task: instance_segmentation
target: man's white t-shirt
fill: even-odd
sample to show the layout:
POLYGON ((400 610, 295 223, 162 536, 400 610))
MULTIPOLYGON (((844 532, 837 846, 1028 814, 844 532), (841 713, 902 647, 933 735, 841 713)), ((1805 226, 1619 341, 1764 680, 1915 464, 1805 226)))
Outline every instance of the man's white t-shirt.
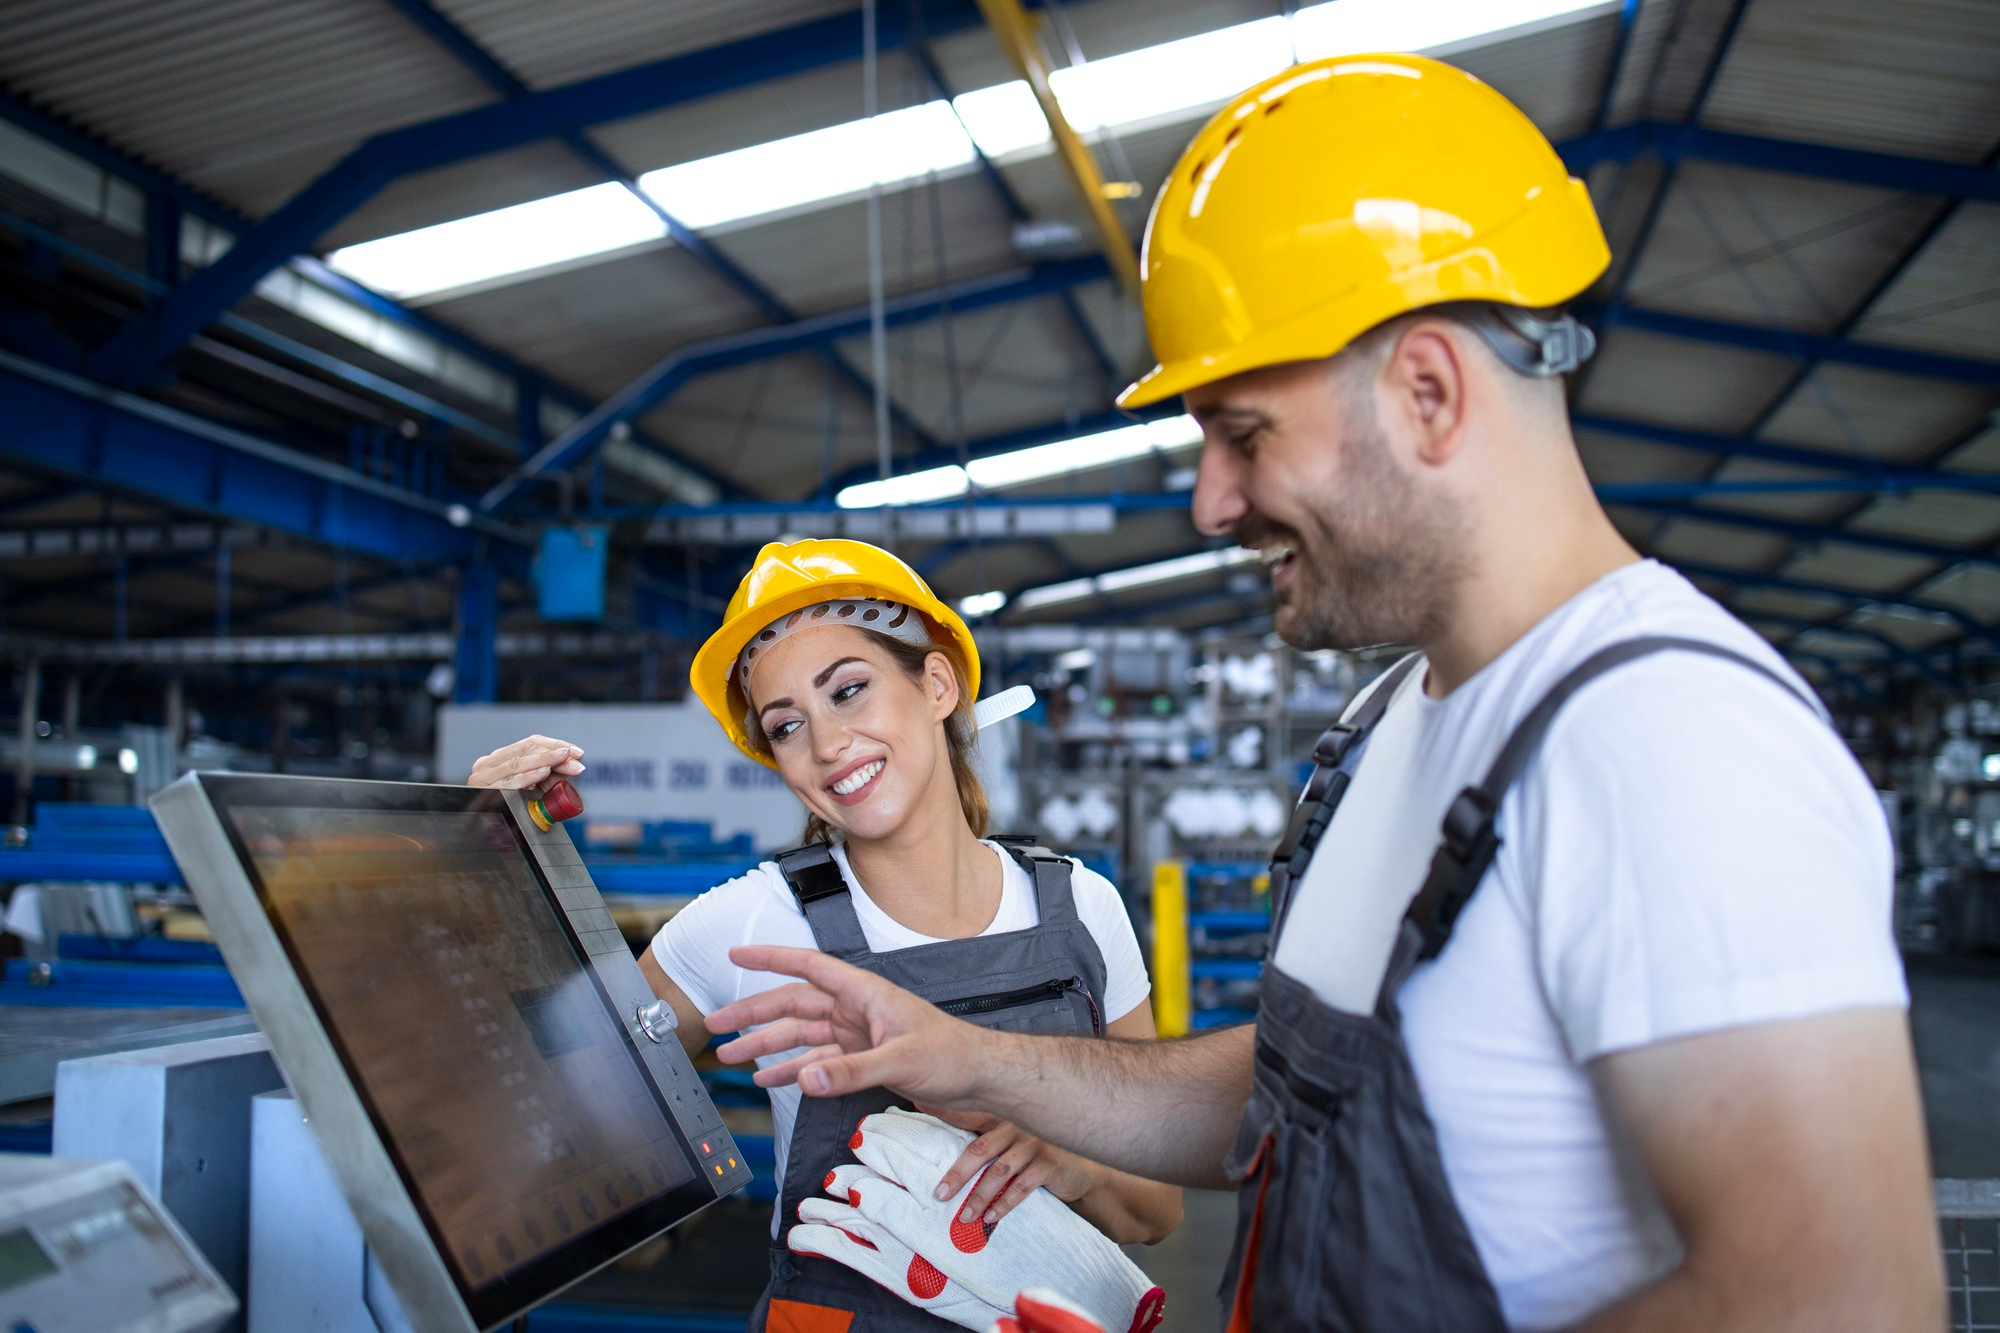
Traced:
MULTIPOLYGON (((1563 1328, 1673 1268, 1680 1244, 1625 1140, 1603 1112, 1586 1062, 1609 1053, 1697 1033, 1865 1006, 1904 1006, 1907 994, 1891 931, 1892 851, 1881 805, 1866 776, 1817 710, 1758 672, 1705 654, 1667 650, 1611 670, 1569 700, 1500 811, 1501 851, 1438 960, 1418 967, 1399 993, 1406 1039, 1453 1193, 1513 1328, 1563 1328)), ((1300 884, 1274 962, 1336 1008, 1371 1010, 1400 918, 1427 871, 1450 799, 1483 777, 1513 728, 1564 673, 1601 647, 1640 636, 1699 638, 1750 657, 1812 694, 1769 645, 1676 573, 1651 561, 1621 567, 1577 595, 1443 700, 1428 697, 1422 669, 1409 675, 1369 741, 1355 779, 1300 884)))
MULTIPOLYGON (((793 981, 792 977, 746 970, 729 961, 728 950, 746 944, 817 948, 810 926, 775 862, 764 862, 744 875, 708 890, 667 922, 650 945, 657 963, 704 1015, 734 1001, 793 981)), ((1072 895, 1078 915, 1097 945, 1106 967, 1106 994, 1098 998, 1106 1023, 1123 1018, 1147 999, 1151 988, 1131 921, 1115 887, 1103 875, 1073 864, 1072 895)), ((850 899, 870 949, 882 953, 939 942, 899 924, 870 898, 851 870, 844 848, 836 845, 831 854, 849 889, 850 899)), ((1015 932, 1039 925, 1039 906, 1030 875, 999 844, 985 843, 1003 863, 1000 907, 981 936, 1015 932)), ((796 1085, 770 1089, 778 1180, 784 1179, 789 1141, 802 1096, 796 1085)), ((781 1062, 797 1052, 785 1052, 759 1059, 760 1068, 781 1062)))

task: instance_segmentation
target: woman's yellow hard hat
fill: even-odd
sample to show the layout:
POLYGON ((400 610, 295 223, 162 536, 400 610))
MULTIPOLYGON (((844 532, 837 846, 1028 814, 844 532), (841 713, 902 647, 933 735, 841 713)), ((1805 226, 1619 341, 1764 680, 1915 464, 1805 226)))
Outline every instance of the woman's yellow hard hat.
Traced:
MULTIPOLYGON (((972 635, 959 615, 939 599, 917 573, 894 555, 868 543, 841 539, 807 539, 788 544, 772 543, 763 547, 731 598, 722 625, 695 654, 689 676, 694 692, 741 751, 766 766, 777 766, 769 754, 754 746, 744 728, 748 705, 735 669, 744 650, 776 621, 802 609, 844 600, 877 600, 902 604, 920 613, 946 637, 938 646, 954 655, 964 670, 966 697, 976 699, 980 683, 980 660, 972 635)), ((847 623, 869 628, 859 615, 847 623)))
POLYGON ((1338 57, 1295 66, 1236 97, 1197 134, 1163 187, 1149 219, 1142 258, 1144 318, 1159 365, 1119 395, 1120 407, 1139 407, 1251 369, 1332 356, 1365 331, 1399 314, 1445 302, 1481 301, 1536 308, 1558 305, 1582 293, 1608 266, 1610 253, 1587 191, 1525 114, 1474 76, 1434 60, 1402 53, 1338 57))

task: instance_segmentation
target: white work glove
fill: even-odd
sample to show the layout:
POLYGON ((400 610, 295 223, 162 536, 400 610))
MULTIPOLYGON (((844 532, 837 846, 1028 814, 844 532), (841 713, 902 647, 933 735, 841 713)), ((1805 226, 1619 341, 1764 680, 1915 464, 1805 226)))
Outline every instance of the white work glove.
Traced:
POLYGON ((875 1177, 835 1173, 835 1182, 865 1219, 881 1225, 974 1296, 1001 1311, 1011 1310, 1022 1290, 1033 1288, 1059 1292, 1106 1329, 1119 1333, 1148 1333, 1163 1316, 1164 1293, 1109 1239, 1045 1189, 1036 1190, 996 1224, 958 1219, 976 1177, 945 1202, 934 1199, 936 1186, 974 1136, 927 1115, 892 1108, 864 1119, 849 1146, 875 1177))
MULTIPOLYGON (((981 1333, 1005 1315, 1003 1310, 976 1298, 883 1227, 863 1216, 854 1206, 831 1199, 808 1198, 798 1208, 800 1222, 786 1236, 787 1247, 795 1253, 819 1255, 860 1273, 905 1301, 940 1318, 981 1333)), ((847 1165, 830 1172, 825 1181, 829 1191, 845 1197, 856 1173, 875 1175, 864 1166, 847 1165)))
POLYGON ((1023 1292, 1017 1297, 1014 1316, 1004 1316, 989 1327, 984 1333, 1105 1333, 1103 1327, 1076 1306, 1052 1292, 1038 1289, 1023 1292))

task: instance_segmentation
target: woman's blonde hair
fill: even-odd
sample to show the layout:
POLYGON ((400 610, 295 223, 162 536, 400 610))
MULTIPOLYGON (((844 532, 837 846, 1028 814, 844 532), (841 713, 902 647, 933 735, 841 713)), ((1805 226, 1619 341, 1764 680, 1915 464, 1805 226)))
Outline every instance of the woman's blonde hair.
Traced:
MULTIPOLYGON (((976 837, 986 836, 990 806, 972 761, 978 734, 974 714, 974 702, 967 684, 967 672, 955 653, 940 645, 918 646, 855 627, 878 643, 910 680, 922 682, 928 658, 933 652, 943 657, 955 677, 959 694, 957 706, 944 723, 950 765, 961 809, 968 826, 976 837)), ((833 842, 833 830, 818 814, 808 812, 801 839, 808 844, 833 842)), ((761 753, 771 754, 770 742, 754 709, 747 709, 743 730, 761 753)))

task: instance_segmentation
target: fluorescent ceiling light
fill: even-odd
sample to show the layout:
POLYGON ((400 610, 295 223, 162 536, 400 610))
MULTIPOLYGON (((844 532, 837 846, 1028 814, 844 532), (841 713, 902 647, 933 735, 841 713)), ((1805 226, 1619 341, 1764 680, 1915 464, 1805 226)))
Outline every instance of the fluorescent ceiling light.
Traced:
POLYGON ((866 508, 926 503, 962 496, 968 489, 999 490, 1107 466, 1152 454, 1183 450, 1201 443, 1201 430, 1191 417, 1184 414, 973 460, 965 470, 954 464, 852 486, 838 492, 835 503, 844 508, 866 508))
POLYGON ((968 619, 978 619, 992 614, 1003 608, 1008 600, 1008 596, 1004 591, 992 590, 967 596, 959 600, 957 607, 960 615, 968 619))
POLYGON ((1257 551, 1239 547, 1200 552, 1086 578, 1025 590, 1014 599, 1014 606, 1024 610, 1086 599, 1092 596, 1188 578, 1253 562, 1259 559, 1257 551))
MULTIPOLYGON (((1346 53, 1456 50, 1504 33, 1565 22, 1617 7, 1614 0, 1339 0, 1302 7, 1293 16, 1262 19, 1055 71, 1050 82, 1068 119, 1085 133, 1195 119, 1235 94, 1299 61, 1346 53)), ((971 167, 974 142, 989 157, 1003 159, 1051 151, 1047 126, 1026 84, 1016 81, 921 105, 652 171, 639 178, 643 190, 691 228, 715 228, 851 197, 877 184, 891 187, 971 167)), ((654 213, 619 185, 607 183, 336 250, 329 265, 386 294, 408 298, 453 291, 662 240, 666 227, 654 213)))

